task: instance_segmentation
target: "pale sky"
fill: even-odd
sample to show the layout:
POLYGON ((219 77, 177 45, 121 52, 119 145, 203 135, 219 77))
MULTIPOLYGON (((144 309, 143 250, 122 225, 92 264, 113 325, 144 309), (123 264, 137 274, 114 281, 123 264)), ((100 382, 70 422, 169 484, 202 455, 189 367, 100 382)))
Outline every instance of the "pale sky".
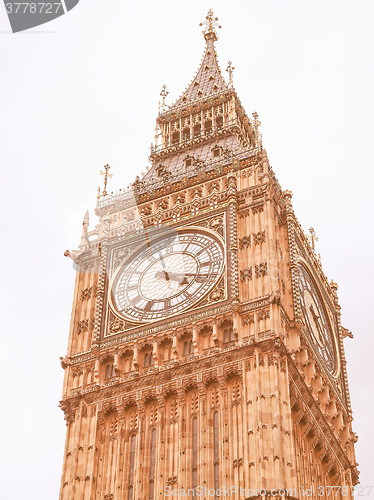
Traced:
MULTIPOLYGON (((66 426, 58 405, 62 390, 63 373, 58 357, 66 354, 74 281, 72 262, 62 256, 65 250, 78 247, 84 211, 94 205, 102 166, 108 162, 113 170, 108 190, 126 187, 145 167, 153 138, 159 93, 163 84, 167 84, 169 105, 180 95, 195 74, 204 51, 204 41, 199 24, 212 6, 222 25, 216 47, 223 71, 230 59, 235 67, 234 85, 248 115, 257 110, 262 124, 263 143, 282 188, 293 191, 294 209, 305 231, 313 225, 319 238, 317 245, 327 277, 338 282, 343 326, 353 331, 354 339, 344 340, 354 417, 353 428, 360 438, 356 446, 362 486, 373 485, 374 412, 373 373, 374 337, 372 323, 374 270, 373 261, 373 166, 374 106, 373 31, 374 5, 372 1, 313 0, 211 1, 127 2, 123 0, 80 0, 79 5, 63 17, 33 30, 12 35, 5 10, 0 4, 0 98, 2 215, 1 332, 2 409, 1 416, 0 497, 15 500, 52 500, 58 497, 66 426)), ((91 209, 91 224, 96 223, 91 209)))

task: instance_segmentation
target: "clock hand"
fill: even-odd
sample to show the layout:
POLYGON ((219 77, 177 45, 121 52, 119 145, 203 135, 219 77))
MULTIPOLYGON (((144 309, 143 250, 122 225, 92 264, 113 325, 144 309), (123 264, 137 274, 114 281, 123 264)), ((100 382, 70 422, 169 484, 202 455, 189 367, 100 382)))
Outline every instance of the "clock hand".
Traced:
POLYGON ((322 326, 320 321, 320 317, 318 315, 314 310, 314 308, 311 304, 310 306, 310 310, 313 317, 313 319, 317 328, 319 337, 319 341, 322 342, 323 340, 323 331, 322 326))
POLYGON ((161 271, 159 271, 155 273, 155 278, 163 278, 167 280, 165 281, 177 281, 179 285, 184 285, 188 284, 188 282, 185 276, 180 274, 169 272, 165 270, 161 271))
POLYGON ((165 281, 170 281, 170 277, 168 272, 166 270, 162 270, 155 273, 155 278, 163 278, 167 280, 165 281))
POLYGON ((163 258, 163 256, 161 252, 161 249, 158 253, 160 257, 160 259, 163 269, 166 269, 165 262, 163 258))
POLYGON ((209 274, 191 273, 174 273, 170 272, 169 274, 170 278, 171 276, 176 277, 183 277, 181 278, 188 277, 197 277, 195 276, 204 277, 208 277, 211 275, 209 274))

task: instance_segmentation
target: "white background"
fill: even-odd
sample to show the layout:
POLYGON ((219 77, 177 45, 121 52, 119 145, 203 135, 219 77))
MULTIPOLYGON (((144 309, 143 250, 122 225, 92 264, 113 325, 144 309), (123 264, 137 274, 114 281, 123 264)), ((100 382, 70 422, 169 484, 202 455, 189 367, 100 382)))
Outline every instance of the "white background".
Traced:
MULTIPOLYGON (((94 206, 101 169, 108 161, 114 175, 108 191, 128 185, 146 166, 154 131, 159 93, 165 82, 170 93, 166 102, 171 104, 182 92, 195 74, 205 47, 199 25, 212 6, 222 25, 216 45, 222 70, 231 59, 235 68, 234 85, 249 116, 256 109, 262 123, 263 142, 282 188, 294 191, 294 209, 304 229, 314 226, 320 239, 317 245, 327 277, 338 281, 343 325, 353 331, 355 338, 345 340, 354 420, 353 427, 358 434, 357 453, 362 485, 374 484, 372 460, 374 404, 372 375, 374 340, 372 324, 373 298, 373 89, 374 5, 371 0, 341 1, 266 0, 241 2, 199 1, 127 2, 123 0, 81 0, 77 7, 56 21, 23 33, 12 34, 4 8, 0 4, 0 49, 1 261, 1 465, 1 497, 22 500, 51 500, 58 497, 65 433, 63 413, 57 406, 61 395, 63 373, 58 358, 66 353, 74 280, 72 261, 63 257, 64 249, 78 247, 85 208, 94 206)), ((91 209, 91 227, 96 223, 91 209)))

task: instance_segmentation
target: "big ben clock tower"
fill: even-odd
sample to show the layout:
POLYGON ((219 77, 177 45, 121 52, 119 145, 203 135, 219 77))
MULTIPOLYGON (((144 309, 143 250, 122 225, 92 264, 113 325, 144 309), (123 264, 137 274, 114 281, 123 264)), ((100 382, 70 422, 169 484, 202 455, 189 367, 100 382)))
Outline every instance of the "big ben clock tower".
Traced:
POLYGON ((358 478, 343 341, 349 332, 341 326, 336 283, 327 280, 314 250, 314 235, 306 236, 296 218, 291 203, 292 193, 281 190, 262 146, 257 113, 248 118, 233 87, 231 62, 228 68, 228 83, 222 76, 215 51, 216 19, 209 11, 204 32, 206 46, 202 62, 190 85, 172 106, 165 106, 166 89, 156 122, 156 141, 150 151, 151 168, 128 188, 113 194, 101 193, 97 203, 98 226, 89 231, 88 213, 84 219, 82 240, 78 250, 65 252, 75 261, 77 271, 67 355, 60 360, 65 371, 62 402, 67 428, 60 500, 148 500, 191 497, 252 499, 263 498, 330 498, 351 498, 358 478))

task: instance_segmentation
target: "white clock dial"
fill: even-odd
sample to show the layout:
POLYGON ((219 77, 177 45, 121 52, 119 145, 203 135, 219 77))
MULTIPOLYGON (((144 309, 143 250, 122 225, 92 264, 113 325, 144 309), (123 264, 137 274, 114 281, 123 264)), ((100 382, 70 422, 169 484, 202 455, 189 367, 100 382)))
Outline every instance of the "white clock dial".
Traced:
POLYGON ((122 265, 115 275, 112 285, 112 301, 118 313, 129 320, 138 321, 148 321, 160 319, 179 313, 191 307, 201 300, 214 286, 218 281, 224 269, 224 256, 223 247, 219 239, 207 232, 188 230, 182 230, 172 236, 164 236, 156 239, 145 245, 122 265))
POLYGON ((337 351, 334 333, 325 305, 317 288, 307 269, 302 264, 299 269, 299 284, 301 304, 306 325, 310 336, 316 349, 325 365, 330 372, 335 373, 337 368, 337 351))

